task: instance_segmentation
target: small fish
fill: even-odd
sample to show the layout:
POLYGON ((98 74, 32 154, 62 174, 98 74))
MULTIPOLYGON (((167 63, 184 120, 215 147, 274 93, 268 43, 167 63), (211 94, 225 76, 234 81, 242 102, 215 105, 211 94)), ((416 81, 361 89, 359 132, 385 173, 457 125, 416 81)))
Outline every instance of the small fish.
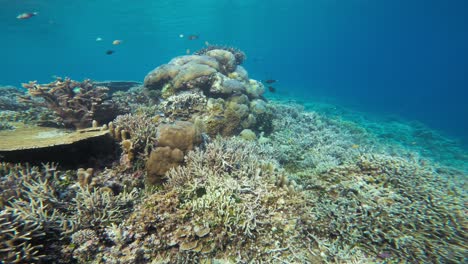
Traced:
POLYGON ((20 14, 15 18, 19 19, 23 19, 22 20, 28 19, 34 16, 38 15, 38 12, 27 12, 29 13, 24 13, 20 14))
POLYGON ((270 86, 269 85, 268 90, 272 93, 276 92, 276 88, 272 87, 274 86, 270 86))
POLYGON ((266 80, 262 81, 266 83, 268 84, 271 84, 277 82, 277 80, 272 79, 268 79, 266 80))
POLYGON ((112 54, 116 52, 113 50, 107 50, 106 53, 107 55, 111 55, 112 54))
POLYGON ((187 38, 190 40, 195 40, 199 38, 199 36, 197 35, 189 35, 187 38))
POLYGON ((203 43, 207 46, 210 46, 210 43, 207 41, 206 41, 203 43))
POLYGON ((358 144, 354 144, 350 147, 354 149, 358 149, 360 146, 358 144))
POLYGON ((99 42, 103 40, 101 37, 97 37, 96 40, 96 42, 99 42))
POLYGON ((184 38, 184 34, 180 34, 179 36, 180 38, 184 38))
POLYGON ((114 45, 119 45, 123 42, 120 40, 115 40, 111 43, 114 45))
POLYGON ((188 56, 191 52, 191 50, 190 49, 186 49, 186 53, 188 56))

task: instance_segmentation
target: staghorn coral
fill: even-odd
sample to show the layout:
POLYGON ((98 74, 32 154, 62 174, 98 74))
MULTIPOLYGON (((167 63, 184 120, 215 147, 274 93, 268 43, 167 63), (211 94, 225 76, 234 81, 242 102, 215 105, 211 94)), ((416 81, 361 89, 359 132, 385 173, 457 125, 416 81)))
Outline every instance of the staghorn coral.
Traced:
POLYGON ((147 157, 152 150, 155 146, 156 139, 158 126, 158 121, 146 114, 142 113, 137 113, 135 114, 130 114, 120 115, 113 121, 113 125, 115 129, 116 134, 120 134, 120 131, 124 131, 129 134, 129 139, 132 145, 133 150, 135 154, 140 153, 147 157))
POLYGON ((87 259, 105 259, 111 263, 149 263, 156 261, 167 263, 179 263, 208 261, 220 259, 241 262, 252 260, 268 262, 282 261, 301 262, 312 257, 310 251, 299 239, 304 238, 303 196, 297 192, 292 183, 286 185, 284 176, 270 157, 271 151, 268 146, 261 146, 253 142, 245 142, 241 140, 217 138, 214 142, 208 144, 204 150, 198 149, 189 152, 186 158, 186 164, 168 172, 168 180, 163 189, 148 194, 125 221, 119 225, 111 225, 106 228, 106 237, 114 243, 102 244, 96 251, 94 246, 89 250, 94 256, 85 255, 87 259))
POLYGON ((137 200, 138 194, 138 189, 136 188, 129 192, 125 190, 116 195, 113 193, 112 189, 108 188, 91 189, 87 187, 79 187, 71 205, 74 211, 72 218, 79 229, 92 228, 97 230, 101 229, 110 224, 122 221, 123 217, 132 209, 134 200, 137 200))
POLYGON ((20 90, 15 87, 9 86, 4 87, 0 87, 0 91, 3 93, 0 96, 0 123, 17 122, 52 126, 56 126, 61 122, 55 114, 51 111, 45 108, 38 105, 32 105, 24 101, 25 92, 20 90))
POLYGON ((359 154, 370 149, 373 142, 366 137, 368 135, 362 130, 352 130, 341 121, 327 118, 315 112, 303 112, 303 109, 297 105, 292 106, 272 103, 271 106, 273 114, 273 125, 274 131, 270 137, 270 142, 275 150, 275 156, 282 165, 287 169, 293 172, 306 170, 310 173, 325 171, 336 166, 355 160, 359 154), (357 148, 352 146, 360 146, 357 148))
POLYGON ((285 184, 280 187, 281 172, 276 169, 275 162, 269 158, 271 151, 268 147, 235 139, 218 138, 213 142, 208 144, 205 150, 197 150, 188 153, 185 165, 175 168, 167 173, 168 180, 165 186, 165 191, 149 196, 130 218, 126 224, 138 239, 128 247, 136 248, 141 245, 152 256, 160 256, 175 261, 220 257, 232 258, 238 252, 238 261, 252 259, 269 262, 274 259, 293 259, 297 261, 308 254, 306 249, 291 238, 301 237, 301 205, 304 201, 291 185, 285 184), (174 247, 179 250, 167 251, 166 247, 174 247), (161 230, 154 233, 150 230, 161 230))
MULTIPOLYGON (((95 240, 89 248, 82 244, 83 247, 64 246, 69 242, 69 235, 91 228, 99 235, 103 232, 107 225, 120 221, 133 207, 133 203, 137 201, 139 196, 139 189, 132 186, 132 182, 136 180, 132 174, 122 174, 116 175, 114 171, 95 172, 91 183, 81 187, 77 177, 80 173, 68 171, 64 172, 59 171, 55 164, 46 164, 41 168, 18 164, 0 163, 0 196, 2 203, 0 207, 0 263, 37 263, 49 260, 61 260, 68 263, 73 255, 82 260, 89 254, 93 246, 97 246, 102 240, 95 240), (128 190, 122 185, 128 183, 128 190)), ((78 234, 72 237, 77 238, 78 234)))
POLYGON ((35 263, 49 259, 56 259, 59 254, 57 246, 64 235, 74 229, 74 223, 68 220, 65 209, 65 205, 57 196, 54 190, 59 189, 57 185, 59 177, 55 166, 46 164, 42 170, 36 167, 31 168, 13 164, 2 163, 0 167, 2 174, 2 187, 17 187, 9 191, 2 188, 2 197, 4 201, 8 200, 8 204, 0 207, 0 262, 5 263, 35 263))
POLYGON ((27 105, 18 101, 19 97, 24 96, 23 92, 15 87, 11 86, 0 86, 1 95, 0 98, 0 110, 3 111, 7 110, 12 111, 23 111, 28 109, 27 105))
POLYGON ((444 175, 437 174, 423 161, 373 154, 362 155, 355 163, 337 167, 316 175, 311 174, 304 184, 311 202, 311 214, 314 219, 310 238, 323 249, 325 261, 347 261, 358 251, 374 258, 396 263, 403 262, 426 263, 461 263, 466 256, 466 240, 467 224, 463 204, 467 196, 459 187, 449 183, 444 175))
POLYGON ((59 116, 62 123, 67 127, 82 128, 89 127, 92 121, 96 120, 100 123, 106 123, 112 120, 117 114, 117 108, 113 101, 109 99, 108 93, 108 88, 100 86, 95 86, 92 81, 88 79, 81 82, 74 81, 68 78, 57 78, 57 80, 48 84, 41 85, 34 81, 22 84, 24 88, 28 89, 29 96, 22 97, 22 100, 33 104, 39 104, 53 110, 59 116), (43 99, 42 103, 31 99, 31 97, 39 97, 43 99))

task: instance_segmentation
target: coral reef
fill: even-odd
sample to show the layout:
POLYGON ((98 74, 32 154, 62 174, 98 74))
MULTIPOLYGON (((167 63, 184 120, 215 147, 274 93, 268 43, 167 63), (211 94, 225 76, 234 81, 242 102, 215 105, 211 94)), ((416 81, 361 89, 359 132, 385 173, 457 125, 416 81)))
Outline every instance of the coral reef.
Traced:
POLYGON ((30 96, 24 96, 22 99, 23 101, 42 105, 52 110, 60 117, 60 121, 67 127, 82 128, 89 127, 92 121, 96 120, 100 123, 106 123, 112 120, 118 113, 114 102, 109 99, 108 88, 94 85, 91 80, 85 80, 81 82, 74 81, 68 78, 57 78, 57 80, 48 84, 41 85, 34 81, 22 85, 27 89, 30 96), (44 100, 40 102, 32 99, 31 97, 38 97, 44 100))
POLYGON ((467 226, 466 214, 463 202, 466 198, 459 186, 451 186, 443 175, 436 174, 422 161, 372 154, 361 156, 356 163, 337 167, 317 175, 310 175, 305 183, 308 195, 312 201, 311 213, 314 218, 312 227, 316 242, 326 251, 327 260, 347 260, 357 249, 376 259, 387 260, 397 263, 401 262, 422 263, 461 263, 466 256, 467 226))
POLYGON ((10 111, 14 111, 27 110, 28 106, 26 104, 22 103, 18 100, 22 95, 23 97, 23 92, 16 88, 17 87, 9 86, 0 86, 1 95, 0 98, 0 110, 3 111, 7 110, 10 111))
POLYGON ((165 173, 176 166, 181 165, 184 160, 184 155, 197 146, 202 142, 202 137, 200 131, 192 123, 185 121, 178 121, 172 124, 164 124, 160 125, 156 139, 157 143, 157 147, 152 151, 146 163, 147 173, 147 182, 150 184, 160 184, 164 179, 165 173))
POLYGON ((312 257, 310 251, 301 241, 305 233, 304 202, 304 197, 297 191, 293 183, 286 184, 282 173, 270 156, 272 152, 267 146, 261 146, 254 142, 235 139, 225 139, 219 138, 208 144, 204 150, 198 149, 187 153, 185 165, 173 169, 168 172, 168 180, 163 189, 148 195, 123 224, 108 229, 108 235, 113 234, 115 244, 101 249, 95 253, 94 259, 106 259, 112 262, 120 261, 146 263, 159 260, 168 263, 199 262, 204 260, 219 259, 241 262, 252 260, 268 262, 284 260, 299 262, 312 257))
POLYGON ((152 71, 145 77, 144 86, 148 91, 158 91, 159 97, 162 101, 158 108, 169 121, 182 120, 194 122, 198 120, 204 124, 205 132, 211 136, 219 134, 226 136, 236 135, 244 129, 250 129, 256 132, 270 133, 272 128, 271 123, 272 113, 262 97, 265 90, 262 83, 248 78, 248 74, 243 67, 239 65, 245 55, 238 50, 225 48, 221 49, 210 48, 197 55, 191 55, 176 57, 167 64, 161 65, 152 71))
POLYGON ((246 54, 232 47, 209 46, 193 55, 177 57, 153 70, 146 77, 143 87, 134 82, 77 82, 64 78, 43 86, 32 82, 24 85, 30 94, 25 97, 20 91, 7 88, 8 96, 22 99, 19 103, 0 96, 0 106, 10 110, 0 111, 0 126, 16 130, 0 129, 0 159, 8 160, 8 150, 34 161, 60 161, 60 168, 55 162, 32 168, 29 164, 0 163, 0 263, 364 263, 466 263, 467 219, 466 165, 467 155, 452 142, 419 124, 410 124, 388 119, 388 123, 373 122, 342 108, 315 104, 302 106, 291 103, 267 102, 263 96, 265 89, 260 82, 250 79, 242 65, 246 54), (98 139, 87 144, 111 150, 107 157, 96 156, 92 148, 78 148, 87 137, 98 139), (70 127, 93 127, 76 131, 37 127, 60 124, 70 127), (35 155, 27 146, 36 150, 52 144, 47 160, 43 154, 35 155), (78 161, 81 157, 95 161, 71 165, 64 162, 67 158, 78 161), (120 144, 120 159, 116 150, 120 144))
MULTIPOLYGON (((74 255, 79 261, 82 251, 70 245, 69 235, 92 230, 98 234, 105 232, 105 228, 115 222, 120 222, 133 208, 134 201, 138 201, 140 194, 136 184, 129 181, 139 181, 129 174, 115 175, 116 171, 92 172, 88 169, 88 174, 93 174, 90 180, 83 186, 83 182, 77 181, 84 170, 73 171, 59 171, 56 164, 45 164, 42 168, 25 165, 5 163, 0 163, 0 263, 39 263, 61 260, 65 263, 69 263, 74 255)), ((72 240, 76 240, 79 235, 72 235, 72 240)), ((99 244, 104 241, 99 239, 99 244)))
POLYGON ((208 45, 208 46, 193 53, 196 55, 205 55, 209 52, 213 50, 223 50, 228 51, 234 55, 235 61, 237 65, 241 65, 244 61, 246 58, 246 54, 242 51, 236 48, 227 46, 219 45, 208 45))
POLYGON ((270 142, 275 150, 275 156, 284 167, 293 172, 298 171, 321 172, 353 160, 361 153, 368 151, 374 144, 367 136, 366 132, 355 125, 325 117, 315 112, 304 112, 301 106, 292 104, 286 105, 272 103, 272 107, 274 116, 273 123, 274 131, 270 137, 270 142))
POLYGON ((1 175, 1 198, 3 204, 0 208, 0 262, 5 263, 36 263, 40 261, 55 259, 59 256, 58 247, 58 242, 65 234, 73 229, 73 223, 67 220, 64 208, 67 206, 51 191, 58 188, 59 176, 54 165, 46 165, 42 170, 36 167, 32 168, 2 163, 0 167, 1 175))
POLYGON ((122 221, 124 216, 130 212, 133 206, 133 202, 138 198, 138 189, 134 189, 130 192, 123 191, 116 195, 114 194, 112 189, 107 187, 93 189, 86 186, 78 189, 71 205, 71 206, 75 211, 72 218, 74 223, 81 229, 85 229, 90 228, 99 230, 113 223, 118 223, 122 221))
POLYGON ((69 165, 74 165, 86 163, 93 163, 92 158, 100 158, 104 160, 113 154, 114 146, 113 140, 110 136, 108 130, 104 128, 90 128, 78 131, 72 131, 63 129, 20 124, 15 122, 15 130, 7 131, 0 131, 0 135, 3 139, 0 143, 0 155, 3 161, 16 162, 29 162, 35 164, 39 164, 42 162, 61 162, 62 166, 69 165), (76 156, 76 153, 86 153, 86 155, 76 156))
POLYGON ((14 130, 15 128, 16 127, 11 124, 7 122, 0 122, 0 131, 3 130, 14 130))
MULTIPOLYGON (((114 130, 115 135, 120 135, 122 130, 129 134, 129 138, 128 138, 130 146, 126 149, 125 153, 129 153, 130 147, 134 154, 142 153, 146 158, 151 152, 155 146, 158 127, 159 121, 149 115, 142 113, 136 114, 127 114, 118 116, 113 122, 114 130)), ((124 140, 122 145, 125 150, 124 140)))

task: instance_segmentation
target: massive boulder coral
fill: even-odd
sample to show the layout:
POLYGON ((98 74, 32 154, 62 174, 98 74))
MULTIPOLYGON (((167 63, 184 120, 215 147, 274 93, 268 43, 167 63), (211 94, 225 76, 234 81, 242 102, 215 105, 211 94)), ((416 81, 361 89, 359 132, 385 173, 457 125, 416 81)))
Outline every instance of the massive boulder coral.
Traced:
POLYGON ((188 151, 192 150, 201 143, 202 140, 200 132, 194 124, 184 121, 178 121, 173 124, 164 124, 159 126, 157 140, 157 146, 151 153, 146 163, 147 171, 147 182, 150 184, 157 184, 162 182, 167 171, 182 164, 184 160, 184 155, 188 153, 188 151))
POLYGON ((262 83, 249 78, 246 70, 240 65, 246 55, 234 49, 216 48, 203 50, 196 55, 179 56, 173 59, 167 64, 162 65, 153 70, 145 77, 144 86, 148 91, 155 91, 162 101, 158 109, 171 121, 182 120, 194 122, 197 120, 203 123, 207 134, 214 136, 218 134, 225 136, 235 135, 244 129, 250 129, 257 132, 263 131, 269 133, 271 129, 271 112, 268 108, 262 96, 265 90, 262 83))

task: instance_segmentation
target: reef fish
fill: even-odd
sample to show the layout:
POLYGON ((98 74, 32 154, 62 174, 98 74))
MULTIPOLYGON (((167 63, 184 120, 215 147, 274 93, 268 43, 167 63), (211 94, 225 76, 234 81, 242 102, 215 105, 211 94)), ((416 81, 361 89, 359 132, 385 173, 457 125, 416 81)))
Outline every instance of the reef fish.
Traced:
POLYGON ((276 88, 272 87, 274 86, 270 86, 269 85, 268 90, 273 93, 276 92, 276 88))
POLYGON ((262 81, 266 83, 268 84, 271 84, 277 82, 277 80, 272 79, 268 79, 266 80, 262 81))
POLYGON ((190 40, 195 40, 199 38, 199 36, 197 35, 189 35, 187 38, 190 40))
POLYGON ((27 12, 29 13, 24 13, 20 14, 15 18, 19 19, 23 19, 22 20, 28 19, 34 16, 38 15, 38 12, 27 12))
POLYGON ((112 54, 116 52, 113 50, 107 50, 106 53, 107 55, 111 55, 112 54))
POLYGON ((114 45, 118 45, 121 44, 122 41, 120 40, 115 40, 111 43, 114 45))

